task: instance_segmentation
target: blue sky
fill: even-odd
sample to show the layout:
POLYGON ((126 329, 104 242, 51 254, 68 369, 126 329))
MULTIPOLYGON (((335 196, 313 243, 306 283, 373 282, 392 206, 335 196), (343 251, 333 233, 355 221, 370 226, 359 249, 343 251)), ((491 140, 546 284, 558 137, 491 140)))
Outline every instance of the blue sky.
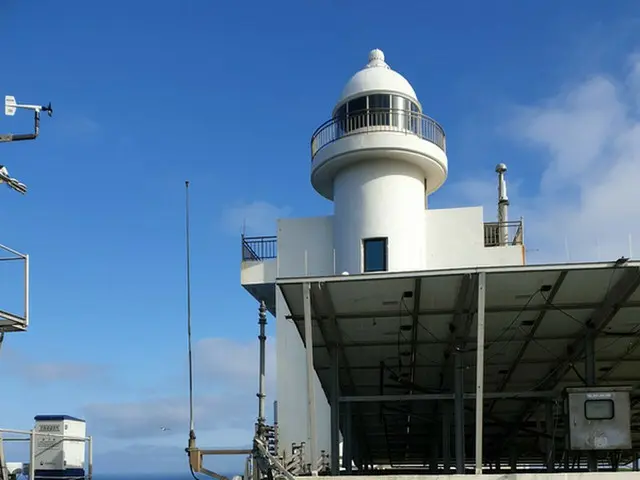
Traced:
MULTIPOLYGON (((36 141, 2 146, 2 163, 30 188, 27 197, 3 189, 2 243, 31 255, 32 321, 28 334, 9 334, 0 357, 2 379, 14 395, 0 400, 12 412, 10 428, 29 428, 36 413, 66 413, 86 417, 96 440, 96 455, 105 470, 125 469, 146 457, 149 471, 186 469, 180 450, 187 440, 184 239, 184 179, 191 180, 194 338, 198 340, 199 392, 203 443, 221 445, 248 440, 254 420, 256 304, 239 285, 240 255, 239 234, 244 221, 250 234, 272 234, 278 215, 309 216, 331 214, 331 204, 314 193, 309 183, 309 141, 313 130, 327 119, 345 81, 365 64, 370 48, 383 48, 388 63, 411 81, 427 113, 439 121, 448 133, 449 181, 430 201, 430 207, 484 204, 493 208, 495 163, 507 162, 513 211, 526 215, 531 260, 620 256, 631 243, 640 252, 640 226, 626 227, 614 217, 604 229, 593 223, 624 203, 624 218, 640 214, 638 193, 628 180, 640 171, 639 121, 640 71, 634 35, 640 20, 635 1, 528 2, 496 1, 408 2, 211 2, 89 2, 77 0, 32 3, 9 0, 0 5, 0 28, 3 44, 2 92, 29 103, 54 103, 54 118, 43 118, 41 137, 36 141), (600 167, 609 161, 612 178, 600 167), (171 424, 171 433, 159 431, 162 424, 171 424)), ((31 129, 31 116, 0 117, 0 133, 31 129)), ((4 292, 19 293, 6 273, 4 292)), ((18 305, 7 297, 0 309, 18 305)))

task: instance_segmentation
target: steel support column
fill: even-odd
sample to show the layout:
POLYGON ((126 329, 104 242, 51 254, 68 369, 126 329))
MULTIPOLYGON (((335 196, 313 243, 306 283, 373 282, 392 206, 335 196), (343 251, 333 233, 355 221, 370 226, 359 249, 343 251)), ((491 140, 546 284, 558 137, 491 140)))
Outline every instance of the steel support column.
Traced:
POLYGON ((343 441, 343 466, 349 475, 352 471, 352 443, 353 439, 352 430, 352 411, 351 406, 348 402, 343 408, 344 416, 343 441))
MULTIPOLYGON (((585 355, 585 378, 587 386, 596 386, 596 366, 595 345, 596 333, 592 323, 588 321, 587 326, 586 334, 584 339, 585 343, 584 347, 585 355)), ((598 470, 597 461, 597 452, 593 451, 587 451, 587 459, 588 469, 590 472, 594 472, 598 470)))
POLYGON ((332 384, 330 408, 331 408, 331 450, 330 454, 331 470, 331 475, 338 476, 340 471, 339 456, 340 433, 339 428, 340 417, 339 408, 340 385, 339 370, 339 350, 337 346, 332 347, 332 378, 331 380, 332 384))
POLYGON ((455 355, 454 374, 454 391, 455 397, 454 404, 455 440, 456 462, 456 473, 463 474, 465 469, 465 427, 464 390, 464 361, 462 352, 456 350, 455 355))
POLYGON ((547 401, 545 404, 545 428, 548 438, 547 443, 546 471, 550 473, 554 471, 555 459, 555 426, 554 403, 547 401))
POLYGON ((443 412, 442 419, 442 446, 443 466, 445 474, 450 474, 451 464, 451 417, 452 405, 450 401, 446 401, 442 403, 443 412))
POLYGON ((483 459, 483 407, 484 399, 483 395, 484 389, 484 354, 485 332, 485 311, 486 289, 486 273, 481 271, 478 275, 478 300, 477 323, 476 380, 476 411, 475 420, 476 424, 475 429, 475 471, 476 475, 482 475, 483 459))
POLYGON ((304 326, 305 336, 306 362, 308 417, 308 434, 309 456, 308 462, 311 464, 312 472, 315 472, 315 464, 318 458, 317 444, 316 411, 314 381, 313 344, 313 328, 311 310, 311 296, 309 283, 303 283, 303 290, 304 326))

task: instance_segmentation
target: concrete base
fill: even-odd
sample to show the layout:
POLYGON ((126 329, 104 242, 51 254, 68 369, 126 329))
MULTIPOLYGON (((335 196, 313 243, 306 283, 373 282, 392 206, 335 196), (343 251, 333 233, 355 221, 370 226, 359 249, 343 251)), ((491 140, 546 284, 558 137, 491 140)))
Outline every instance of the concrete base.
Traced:
MULTIPOLYGON (((501 474, 465 475, 431 475, 427 474, 421 475, 369 475, 357 476, 358 480, 451 480, 468 480, 472 479, 483 480, 558 480, 562 479, 571 480, 593 480, 597 479, 608 480, 640 480, 640 472, 626 471, 620 471, 618 472, 586 472, 564 473, 543 473, 529 474, 525 473, 511 474, 507 473, 501 474)), ((323 476, 322 480, 335 480, 344 479, 346 475, 338 477, 330 476, 323 476)), ((302 479, 307 479, 310 477, 296 477, 302 479)))

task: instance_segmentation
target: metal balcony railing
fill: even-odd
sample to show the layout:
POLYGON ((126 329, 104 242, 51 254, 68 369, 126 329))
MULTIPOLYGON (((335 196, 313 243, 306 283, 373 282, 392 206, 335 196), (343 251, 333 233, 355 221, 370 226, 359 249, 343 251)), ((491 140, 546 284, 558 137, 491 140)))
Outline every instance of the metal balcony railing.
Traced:
POLYGON ((248 237, 242 235, 242 261, 261 261, 267 259, 273 259, 277 257, 277 236, 248 237))
POLYGON ((443 128, 433 119, 419 112, 408 110, 385 108, 387 109, 370 109, 359 112, 348 113, 344 116, 333 118, 321 125, 314 133, 311 140, 311 154, 312 160, 320 150, 331 143, 349 135, 364 133, 386 131, 415 135, 436 145, 446 152, 446 140, 443 128))
POLYGON ((518 220, 516 221, 510 221, 502 223, 498 222, 484 222, 484 243, 485 247, 491 247, 511 245, 523 245, 523 220, 518 220), (505 238, 502 238, 501 233, 501 226, 506 228, 506 234, 505 238))

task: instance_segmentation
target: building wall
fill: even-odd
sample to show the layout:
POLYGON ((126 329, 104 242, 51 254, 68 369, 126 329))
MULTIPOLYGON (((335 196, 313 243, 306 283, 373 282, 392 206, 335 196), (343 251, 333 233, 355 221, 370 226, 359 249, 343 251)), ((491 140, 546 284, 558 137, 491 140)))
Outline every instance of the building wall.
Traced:
MULTIPOLYGON (((436 269, 477 266, 523 264, 522 246, 484 248, 483 207, 453 209, 424 211, 422 228, 425 232, 427 269, 436 269)), ((290 452, 291 443, 306 442, 308 434, 306 384, 306 361, 304 344, 294 324, 285 318, 289 312, 280 292, 276 288, 276 336, 279 436, 280 446, 290 452)), ((333 239, 334 217, 283 219, 278 221, 278 256, 276 269, 278 278, 306 276, 329 276, 335 274, 333 239)), ((330 406, 316 375, 315 384, 318 437, 318 452, 323 449, 330 453, 330 406)), ((257 276, 272 275, 272 266, 265 266, 262 270, 252 265, 257 276)))
MULTIPOLYGON (((436 210, 422 210, 422 222, 415 222, 421 233, 416 237, 424 239, 425 245, 422 251, 426 259, 424 265, 421 259, 422 253, 412 248, 410 244, 400 243, 404 249, 389 251, 389 264, 391 271, 410 271, 497 265, 520 265, 524 263, 523 249, 521 245, 488 248, 484 246, 484 224, 482 207, 470 207, 436 210), (402 255, 401 261, 395 262, 393 255, 402 255), (415 263, 410 262, 411 257, 416 259, 415 263)), ((309 276, 328 276, 342 273, 343 269, 338 268, 337 250, 334 246, 334 216, 285 219, 278 220, 278 257, 276 269, 278 278, 309 276)), ((351 265, 361 265, 361 256, 360 239, 352 235, 347 235, 353 247, 349 253, 355 257, 347 263, 351 265)), ((335 227, 348 228, 338 221, 345 221, 336 219, 335 227)), ((274 273, 265 265, 264 270, 265 275, 274 273)))
MULTIPOLYGON (((305 348, 300 336, 293 322, 285 317, 290 313, 279 289, 276 287, 276 346, 277 364, 276 369, 279 446, 280 454, 290 455, 292 443, 308 442, 308 409, 306 382, 306 357, 305 348)), ((317 456, 323 450, 329 452, 331 448, 330 435, 330 406, 317 376, 314 371, 314 385, 316 405, 316 422, 318 445, 317 456)), ((308 443, 306 452, 309 453, 308 443)))
POLYGON ((467 267, 520 265, 524 264, 522 245, 512 245, 500 247, 484 247, 484 230, 483 207, 467 207, 424 211, 425 219, 427 250, 427 269, 463 268, 467 267))
POLYGON ((358 274, 363 272, 363 264, 362 239, 384 237, 388 238, 388 269, 393 272, 425 269, 426 247, 425 229, 423 228, 425 205, 425 175, 423 169, 415 165, 390 158, 357 163, 341 171, 334 181, 334 204, 335 210, 334 221, 333 244, 336 254, 336 271, 358 274))
POLYGON ((317 276, 325 276, 334 275, 335 271, 334 267, 333 226, 333 217, 327 216, 325 217, 315 217, 278 220, 277 246, 278 250, 277 275, 280 278, 312 275, 317 276))

